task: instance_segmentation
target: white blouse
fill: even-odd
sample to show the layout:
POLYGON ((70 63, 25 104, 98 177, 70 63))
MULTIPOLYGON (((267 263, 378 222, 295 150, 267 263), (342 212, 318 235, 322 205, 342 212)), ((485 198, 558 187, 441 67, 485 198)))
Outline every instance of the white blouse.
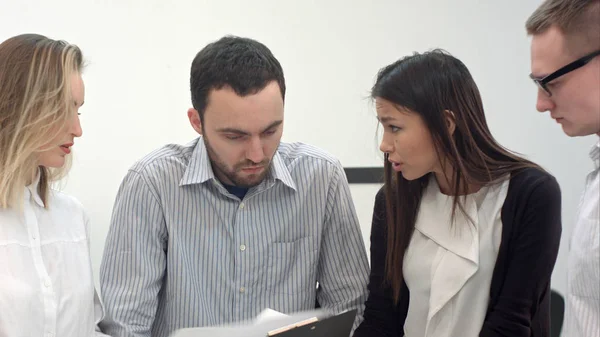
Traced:
POLYGON ((415 226, 415 230, 404 259, 403 272, 410 294, 409 307, 404 329, 406 337, 478 337, 486 315, 493 272, 500 245, 502 232, 501 212, 508 190, 509 178, 498 184, 482 188, 476 193, 467 196, 464 204, 465 210, 473 222, 469 221, 457 207, 455 221, 451 226, 452 197, 442 194, 433 175, 423 195, 415 226))
POLYGON ((94 287, 89 249, 89 222, 81 204, 70 196, 54 191, 50 193, 48 209, 44 208, 42 201, 37 192, 37 181, 25 188, 23 211, 0 209, 0 336, 15 337, 30 336, 43 337, 70 337, 107 336, 97 331, 96 326, 103 316, 103 309, 94 287))

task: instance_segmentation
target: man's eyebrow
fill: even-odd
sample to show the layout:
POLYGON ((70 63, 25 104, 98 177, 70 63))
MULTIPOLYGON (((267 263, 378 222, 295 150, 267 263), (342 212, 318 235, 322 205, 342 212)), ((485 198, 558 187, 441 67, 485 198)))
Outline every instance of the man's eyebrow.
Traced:
MULTIPOLYGON (((221 128, 217 129, 217 132, 226 133, 232 133, 240 135, 250 135, 250 133, 246 131, 240 129, 228 127, 224 127, 226 128, 221 128)), ((261 133, 269 130, 282 124, 284 120, 279 120, 272 123, 267 127, 261 131, 261 133)))
POLYGON ((283 120, 279 120, 277 121, 276 121, 272 123, 261 132, 265 132, 282 124, 283 122, 283 120))
POLYGON ((249 133, 245 131, 239 129, 227 127, 225 128, 221 128, 217 129, 217 132, 226 133, 233 133, 243 135, 249 135, 249 133))

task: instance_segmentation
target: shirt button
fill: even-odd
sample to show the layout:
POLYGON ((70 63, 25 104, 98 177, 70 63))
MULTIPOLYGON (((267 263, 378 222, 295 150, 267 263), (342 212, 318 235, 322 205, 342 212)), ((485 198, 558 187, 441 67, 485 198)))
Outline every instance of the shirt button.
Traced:
POLYGON ((35 240, 37 239, 37 237, 34 233, 34 235, 32 235, 32 239, 35 240))
POLYGON ((48 288, 51 286, 51 282, 49 280, 45 280, 47 281, 44 281, 44 285, 47 289, 48 288))
POLYGON ((244 209, 245 205, 243 202, 241 203, 240 203, 239 207, 240 209, 244 209))
POLYGON ((246 289, 243 287, 240 288, 240 293, 245 293, 246 289))
POLYGON ((246 250, 246 246, 242 244, 241 246, 240 244, 240 249, 241 251, 245 251, 246 250))

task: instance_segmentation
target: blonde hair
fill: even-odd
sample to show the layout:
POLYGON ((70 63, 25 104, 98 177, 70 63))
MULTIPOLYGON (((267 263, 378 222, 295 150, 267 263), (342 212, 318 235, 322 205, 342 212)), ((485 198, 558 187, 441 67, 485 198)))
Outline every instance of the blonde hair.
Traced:
POLYGON ((83 57, 79 48, 64 41, 53 40, 37 34, 23 34, 8 39, 0 44, 0 208, 21 208, 24 189, 40 173, 38 192, 46 207, 51 183, 65 176, 70 166, 68 159, 62 168, 55 169, 39 166, 38 161, 39 153, 47 150, 48 141, 60 131, 65 129, 76 113, 71 90, 71 79, 73 75, 81 72, 83 65, 83 57))
POLYGON ((541 34, 548 30, 550 27, 555 26, 566 36, 569 50, 577 54, 581 54, 597 50, 600 46, 600 0, 546 0, 533 12, 526 22, 525 26, 528 34, 533 35, 541 34))

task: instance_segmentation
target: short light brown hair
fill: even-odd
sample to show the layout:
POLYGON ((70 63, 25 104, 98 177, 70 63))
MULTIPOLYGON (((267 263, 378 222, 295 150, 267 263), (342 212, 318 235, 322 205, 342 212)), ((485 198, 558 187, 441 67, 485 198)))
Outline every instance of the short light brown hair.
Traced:
POLYGON ((541 34, 548 30, 550 27, 555 26, 565 35, 569 50, 577 54, 591 52, 600 49, 600 0, 546 0, 533 12, 526 22, 526 30, 529 35, 534 35, 541 34))

